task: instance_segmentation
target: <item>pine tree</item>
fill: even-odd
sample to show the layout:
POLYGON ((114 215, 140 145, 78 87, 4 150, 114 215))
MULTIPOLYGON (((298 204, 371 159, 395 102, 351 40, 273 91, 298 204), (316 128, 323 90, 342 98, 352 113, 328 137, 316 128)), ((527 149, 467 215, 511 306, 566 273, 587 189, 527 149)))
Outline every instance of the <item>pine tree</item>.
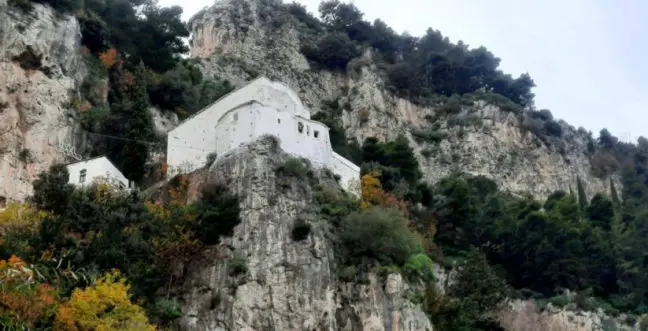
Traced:
POLYGON ((585 191, 584 186, 579 176, 577 176, 577 183, 578 199, 580 207, 580 211, 584 213, 587 208, 588 204, 587 197, 585 191))

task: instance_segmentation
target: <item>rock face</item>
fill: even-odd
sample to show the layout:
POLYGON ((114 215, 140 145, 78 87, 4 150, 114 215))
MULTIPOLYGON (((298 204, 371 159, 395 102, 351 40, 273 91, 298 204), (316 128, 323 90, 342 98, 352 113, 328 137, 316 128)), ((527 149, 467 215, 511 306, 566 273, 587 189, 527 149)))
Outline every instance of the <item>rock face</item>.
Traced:
MULTIPOLYGON (((312 185, 317 179, 288 178, 277 174, 276 168, 287 159, 287 155, 278 150, 272 139, 266 138, 241 148, 230 156, 218 161, 208 169, 192 174, 189 178, 190 199, 195 198, 198 186, 202 183, 214 180, 224 183, 241 197, 242 221, 235 229, 233 237, 225 239, 219 251, 223 255, 244 258, 247 269, 244 275, 231 276, 229 272, 233 263, 231 259, 211 257, 196 262, 190 267, 183 291, 184 314, 180 324, 184 330, 382 330, 422 331, 433 330, 429 320, 419 308, 403 297, 409 288, 399 275, 393 274, 384 279, 370 274, 364 284, 341 283, 336 273, 337 266, 331 242, 327 236, 325 221, 318 218, 312 210, 314 189, 312 185), (297 219, 307 220, 312 229, 308 237, 301 241, 294 241, 291 234, 297 219)), ((336 185, 333 179, 322 173, 315 176, 321 178, 321 185, 336 185)))
MULTIPOLYGON (((193 35, 191 57, 201 58, 205 74, 228 79, 238 85, 260 74, 287 84, 297 91, 313 113, 330 108, 332 101, 339 110, 335 116, 341 118, 348 135, 361 142, 370 135, 385 140, 402 133, 407 135, 418 153, 424 175, 429 182, 434 182, 446 175, 455 167, 476 175, 481 174, 493 179, 504 188, 516 193, 528 192, 540 200, 557 189, 568 191, 570 186, 576 191, 576 177, 580 177, 590 198, 597 192, 609 192, 609 178, 598 178, 592 175, 590 157, 587 152, 587 135, 561 122, 563 132, 562 143, 549 145, 541 142, 539 137, 525 131, 520 117, 485 102, 477 102, 452 115, 445 114, 439 107, 423 107, 396 96, 386 88, 385 82, 368 51, 362 58, 352 60, 345 73, 313 69, 300 51, 300 26, 294 18, 282 8, 279 0, 220 0, 212 7, 197 14, 190 23, 193 35), (435 131, 444 137, 436 142, 417 142, 411 134, 414 128, 425 131, 435 131)), ((618 179, 613 177, 618 187, 618 179)))
POLYGON ((601 312, 579 312, 551 307, 542 312, 538 308, 533 301, 525 301, 517 300, 511 303, 511 310, 503 312, 500 316, 503 325, 507 330, 522 331, 599 331, 614 330, 623 331, 640 330, 638 322, 630 324, 622 322, 625 316, 614 318, 607 316, 601 312))
POLYGON ((64 155, 59 151, 59 145, 74 146, 75 126, 74 121, 66 115, 71 92, 82 79, 85 73, 84 65, 79 53, 80 31, 76 18, 58 15, 49 7, 37 4, 29 14, 7 4, 7 0, 0 0, 0 208, 3 201, 20 200, 31 194, 31 182, 40 172, 45 170, 54 162, 65 161, 64 155))

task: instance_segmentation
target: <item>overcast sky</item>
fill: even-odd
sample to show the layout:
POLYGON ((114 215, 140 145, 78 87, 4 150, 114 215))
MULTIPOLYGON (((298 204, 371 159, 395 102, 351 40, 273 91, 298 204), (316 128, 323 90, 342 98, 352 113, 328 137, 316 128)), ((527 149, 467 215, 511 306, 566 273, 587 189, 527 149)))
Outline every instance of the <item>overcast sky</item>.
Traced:
MULTIPOLYGON (((648 32, 648 0, 546 0, 530 1, 508 0, 391 0, 354 0, 355 5, 365 13, 365 19, 381 18, 397 31, 419 36, 429 27, 439 30, 453 41, 462 40, 472 47, 485 46, 501 59, 501 69, 516 76, 524 72, 530 73, 537 86, 534 90, 537 107, 550 109, 555 117, 563 119, 576 127, 582 126, 598 135, 600 129, 607 128, 615 135, 624 140, 648 134, 648 32)), ((213 4, 214 0, 160 0, 161 5, 179 4, 185 8, 185 20, 204 7, 213 4)), ((320 0, 297 0, 315 14, 320 0)))

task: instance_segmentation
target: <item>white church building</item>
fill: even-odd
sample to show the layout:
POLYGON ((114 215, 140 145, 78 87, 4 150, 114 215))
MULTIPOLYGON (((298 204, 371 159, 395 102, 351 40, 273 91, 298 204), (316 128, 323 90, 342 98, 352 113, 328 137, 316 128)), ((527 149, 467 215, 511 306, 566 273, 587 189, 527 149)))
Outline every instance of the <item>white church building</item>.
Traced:
POLYGON ((360 168, 356 165, 333 151, 329 137, 329 128, 322 123, 310 119, 310 112, 302 103, 297 94, 284 84, 261 77, 234 91, 190 117, 168 133, 167 152, 168 179, 180 173, 188 173, 203 167, 206 163, 210 154, 215 154, 217 160, 240 146, 253 141, 265 135, 273 135, 278 138, 282 149, 289 154, 307 159, 317 168, 327 168, 340 177, 340 183, 345 190, 356 195, 360 195, 360 168))
POLYGON ((94 158, 72 163, 66 165, 69 175, 68 183, 80 187, 87 186, 99 182, 107 183, 112 185, 117 188, 124 190, 129 190, 132 186, 130 181, 104 156, 94 158))

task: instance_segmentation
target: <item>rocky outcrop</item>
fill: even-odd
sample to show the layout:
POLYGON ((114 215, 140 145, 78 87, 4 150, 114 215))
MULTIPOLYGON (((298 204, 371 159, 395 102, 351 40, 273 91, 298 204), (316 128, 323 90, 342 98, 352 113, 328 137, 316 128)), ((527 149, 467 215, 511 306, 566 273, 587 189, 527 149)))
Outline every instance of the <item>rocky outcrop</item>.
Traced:
POLYGON ((636 320, 627 318, 627 316, 622 316, 615 318, 605 315, 602 311, 592 312, 587 312, 556 308, 550 305, 542 312, 533 301, 527 301, 517 300, 511 303, 511 309, 505 311, 500 314, 500 320, 505 330, 520 331, 605 331, 609 330, 628 331, 640 330, 639 324, 636 320))
POLYGON ((418 331, 433 330, 430 322, 419 308, 404 297, 409 287, 398 274, 393 274, 383 278, 370 274, 363 284, 341 282, 336 274, 337 266, 331 241, 327 235, 327 225, 312 209, 315 182, 321 185, 336 185, 335 180, 323 172, 308 180, 278 176, 276 169, 286 160, 287 155, 278 150, 272 139, 267 138, 243 147, 234 153, 219 160, 209 168, 189 175, 190 199, 195 199, 201 183, 215 180, 225 184, 241 197, 240 201, 242 222, 235 229, 233 237, 224 239, 216 254, 209 255, 191 264, 185 283, 181 324, 184 330, 386 330, 418 331), (295 242, 291 234, 298 219, 307 221, 311 226, 311 232, 305 240, 295 242), (242 275, 232 276, 232 255, 245 262, 247 269, 242 275))
POLYGON ((55 13, 50 7, 35 4, 33 10, 28 13, 8 5, 7 0, 0 0, 0 200, 21 200, 32 193, 31 183, 41 171, 45 170, 54 162, 65 161, 65 157, 59 146, 74 146, 76 124, 67 114, 71 93, 86 73, 79 53, 80 31, 76 19, 55 13))
POLYGON ((259 75, 282 81, 297 91, 313 113, 328 109, 334 104, 349 136, 361 141, 370 136, 387 139, 402 133, 407 135, 418 152, 425 178, 433 183, 457 167, 470 173, 485 175, 495 180, 504 188, 516 193, 528 192, 541 199, 557 189, 568 191, 570 186, 575 190, 577 176, 581 178, 589 198, 597 192, 609 192, 609 178, 596 178, 592 173, 590 156, 587 152, 587 134, 562 123, 563 135, 561 144, 545 144, 534 134, 525 130, 520 116, 484 102, 477 102, 450 116, 438 107, 423 107, 396 96, 390 92, 369 51, 361 58, 352 60, 345 72, 332 72, 314 69, 300 51, 301 45, 300 34, 304 27, 282 7, 279 0, 222 0, 192 18, 191 27, 193 35, 191 56, 201 59, 205 75, 225 78, 238 85, 259 75), (443 139, 424 142, 414 140, 411 134, 413 127, 428 131, 435 130, 443 139))

